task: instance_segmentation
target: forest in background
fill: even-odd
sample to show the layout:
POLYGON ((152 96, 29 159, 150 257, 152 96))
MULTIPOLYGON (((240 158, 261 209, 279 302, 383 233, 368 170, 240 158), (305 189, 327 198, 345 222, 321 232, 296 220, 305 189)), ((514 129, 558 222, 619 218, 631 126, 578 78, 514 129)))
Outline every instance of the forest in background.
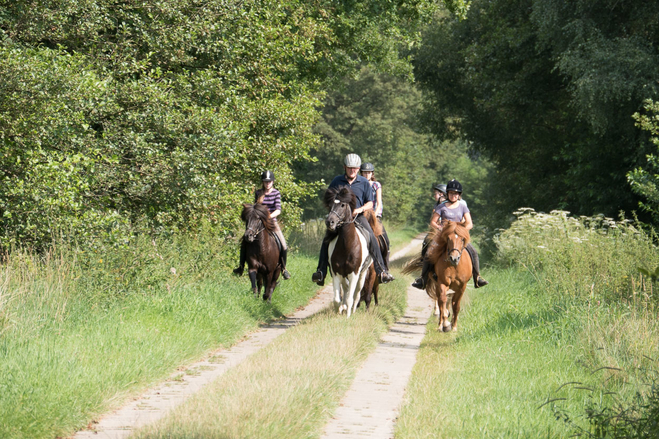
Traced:
POLYGON ((651 2, 519 0, 474 1, 446 0, 318 2, 218 1, 117 2, 112 0, 61 1, 0 2, 0 134, 0 245, 42 247, 57 237, 123 246, 140 233, 166 236, 208 229, 220 237, 231 237, 237 228, 240 203, 248 201, 263 169, 273 169, 284 196, 284 221, 291 225, 324 214, 317 197, 332 177, 340 173, 343 155, 354 151, 373 164, 384 187, 385 217, 394 224, 424 224, 432 206, 431 185, 454 178, 462 181, 477 224, 491 230, 507 226, 515 209, 524 206, 541 211, 564 209, 578 215, 632 216, 635 210, 641 220, 656 225, 659 202, 655 149, 658 81, 659 6, 651 2))

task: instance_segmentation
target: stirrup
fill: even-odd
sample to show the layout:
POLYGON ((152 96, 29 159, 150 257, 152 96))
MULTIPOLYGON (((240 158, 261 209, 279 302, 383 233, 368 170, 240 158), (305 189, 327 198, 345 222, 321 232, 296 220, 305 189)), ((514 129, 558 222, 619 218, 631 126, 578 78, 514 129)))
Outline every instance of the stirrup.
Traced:
POLYGON ((475 288, 479 288, 489 284, 489 282, 484 279, 480 276, 478 276, 474 283, 475 287, 475 288))
POLYGON ((380 273, 379 278, 380 283, 387 283, 391 281, 395 280, 395 279, 391 274, 386 271, 382 271, 384 272, 380 273))
POLYGON ((422 277, 420 277, 418 278, 410 285, 418 289, 422 289, 421 290, 425 289, 425 283, 422 277))
POLYGON ((286 280, 290 279, 291 276, 289 272, 284 268, 282 271, 282 277, 286 280))
POLYGON ((319 270, 312 274, 312 281, 316 283, 320 286, 323 286, 324 284, 324 277, 322 271, 319 270))

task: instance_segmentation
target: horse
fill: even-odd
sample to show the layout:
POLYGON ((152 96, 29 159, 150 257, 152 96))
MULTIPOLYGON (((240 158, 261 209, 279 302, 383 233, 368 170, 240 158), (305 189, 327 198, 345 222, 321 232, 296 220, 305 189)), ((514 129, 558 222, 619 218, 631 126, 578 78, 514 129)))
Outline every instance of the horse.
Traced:
POLYGON ((263 299, 271 303, 271 297, 278 283, 278 279, 281 271, 281 266, 279 262, 280 251, 273 235, 275 228, 274 221, 270 216, 269 210, 262 204, 244 204, 241 218, 246 225, 246 229, 242 238, 245 244, 245 258, 254 296, 258 298, 264 286, 263 299))
MULTIPOLYGON (((374 265, 371 265, 367 273, 365 281, 360 293, 360 299, 357 308, 364 301, 367 310, 369 310, 371 300, 374 299, 376 305, 378 305, 378 295, 380 282, 375 271, 374 265)), ((383 236, 383 228, 376 216, 375 212, 372 210, 366 210, 363 214, 368 221, 378 241, 383 260, 388 264, 389 254, 389 250, 383 236)))
POLYGON ((356 205, 356 197, 349 188, 344 186, 336 188, 331 188, 326 191, 323 202, 329 211, 326 221, 326 226, 331 235, 326 239, 330 239, 328 251, 330 272, 333 280, 334 298, 334 303, 340 315, 345 311, 348 318, 355 311, 360 299, 360 293, 363 287, 369 270, 373 266, 373 261, 368 251, 368 244, 367 237, 355 226, 352 214, 356 205))
MULTIPOLYGON (((463 253, 470 240, 469 231, 459 223, 448 221, 444 221, 441 232, 431 232, 431 239, 427 251, 426 256, 433 266, 433 271, 428 278, 426 286, 426 293, 436 302, 436 306, 439 310, 438 329, 447 332, 452 330, 457 332, 458 324, 458 317, 460 310, 460 302, 468 283, 472 276, 472 264, 469 256, 463 258, 463 253), (447 305, 449 290, 453 290, 451 297, 452 312, 453 320, 449 323, 449 313, 447 305)), ((402 272, 409 273, 422 264, 422 257, 420 256, 409 262, 402 272)))

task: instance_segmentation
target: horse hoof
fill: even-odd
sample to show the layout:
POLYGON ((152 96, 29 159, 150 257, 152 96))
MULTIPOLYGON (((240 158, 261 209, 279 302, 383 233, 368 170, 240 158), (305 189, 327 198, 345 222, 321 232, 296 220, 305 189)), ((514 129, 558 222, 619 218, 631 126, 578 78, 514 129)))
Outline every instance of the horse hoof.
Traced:
POLYGON ((450 332, 452 330, 452 326, 450 324, 448 325, 443 327, 443 331, 446 332, 450 332))

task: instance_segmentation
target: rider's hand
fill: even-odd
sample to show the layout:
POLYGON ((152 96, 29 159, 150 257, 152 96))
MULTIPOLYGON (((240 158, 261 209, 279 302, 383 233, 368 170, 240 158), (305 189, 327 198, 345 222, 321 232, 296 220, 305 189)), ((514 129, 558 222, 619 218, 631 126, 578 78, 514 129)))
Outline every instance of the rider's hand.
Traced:
POLYGON ((357 208, 355 209, 354 209, 352 213, 353 217, 355 217, 359 214, 364 212, 363 211, 362 208, 357 208))

